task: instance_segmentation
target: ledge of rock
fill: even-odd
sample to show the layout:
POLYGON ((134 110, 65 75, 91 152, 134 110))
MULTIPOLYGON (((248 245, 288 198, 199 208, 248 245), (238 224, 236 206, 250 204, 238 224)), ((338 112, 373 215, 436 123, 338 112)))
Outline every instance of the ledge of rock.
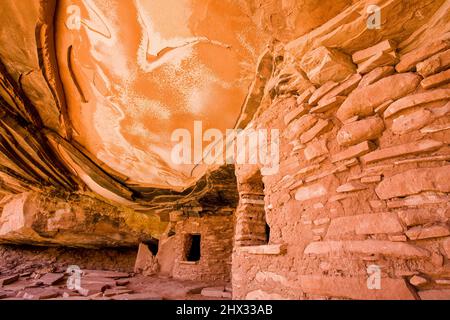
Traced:
POLYGON ((58 200, 52 197, 47 197, 38 193, 29 192, 9 197, 8 201, 4 201, 4 206, 0 218, 0 241, 5 243, 24 244, 31 244, 43 246, 51 246, 55 245, 77 247, 118 247, 137 246, 140 242, 152 240, 153 237, 159 237, 167 224, 160 221, 159 217, 131 211, 122 211, 111 205, 89 197, 71 197, 68 201, 58 200))

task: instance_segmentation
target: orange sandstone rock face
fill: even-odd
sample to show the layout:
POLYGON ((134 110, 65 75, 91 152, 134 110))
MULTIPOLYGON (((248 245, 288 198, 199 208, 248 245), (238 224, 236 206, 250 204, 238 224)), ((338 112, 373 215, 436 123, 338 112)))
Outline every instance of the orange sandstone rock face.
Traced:
POLYGON ((390 16, 401 7, 408 12, 419 3, 402 1, 380 2, 383 28, 368 31, 364 14, 368 1, 358 1, 347 10, 312 32, 286 44, 283 61, 275 71, 287 69, 286 64, 293 63, 304 72, 315 87, 283 93, 282 100, 297 97, 298 107, 284 110, 273 103, 254 119, 254 125, 281 126, 285 128, 280 150, 284 165, 276 177, 263 177, 264 189, 251 188, 255 180, 239 179, 241 170, 237 168, 239 192, 249 198, 264 193, 264 211, 257 215, 245 205, 239 204, 237 211, 237 225, 257 225, 267 223, 271 229, 266 244, 251 233, 257 228, 237 229, 235 235, 254 243, 255 248, 243 247, 233 253, 233 294, 235 298, 312 299, 448 299, 446 283, 449 274, 448 251, 450 214, 449 126, 448 57, 449 3, 442 1, 429 11, 430 17, 414 26, 403 39, 400 28, 406 26, 403 15, 390 16), (264 255, 264 248, 275 245, 285 246, 286 251, 264 255), (379 271, 380 288, 370 288, 370 282, 379 271), (435 37, 427 37, 429 27, 436 32, 435 37), (262 277, 263 272, 270 272, 270 276, 262 277))
MULTIPOLYGON (((203 121, 203 131, 212 128, 220 130, 232 129, 239 116, 265 37, 259 36, 255 25, 245 14, 241 6, 232 2, 216 2, 205 5, 197 1, 189 1, 178 3, 139 1, 134 2, 112 1, 105 3, 94 1, 70 0, 60 2, 56 16, 56 44, 58 63, 68 104, 70 119, 74 128, 74 138, 99 160, 126 177, 129 183, 180 190, 189 186, 205 173, 205 166, 195 166, 194 159, 188 164, 178 164, 172 158, 172 151, 178 141, 171 141, 173 132, 178 129, 186 129, 194 136, 194 121, 203 121), (67 12, 68 8, 80 8, 81 28, 72 25, 75 17, 67 12)), ((192 145, 192 155, 200 147, 192 145)))
POLYGON ((158 216, 122 211, 115 207, 91 198, 74 196, 68 201, 59 200, 52 197, 46 197, 38 193, 31 192, 10 197, 8 202, 3 208, 0 218, 0 241, 4 243, 12 243, 42 245, 55 245, 92 248, 101 246, 106 247, 128 247, 135 246, 141 241, 147 241, 160 234, 164 228, 165 223, 161 223, 158 216))
MULTIPOLYGON (((159 237, 159 251, 154 255, 142 244, 136 270, 163 275, 185 280, 232 281, 234 299, 448 299, 450 239, 450 121, 449 57, 450 3, 445 0, 377 0, 382 28, 368 28, 370 0, 285 1, 259 0, 219 1, 118 1, 73 0, 32 2, 28 8, 22 3, 5 0, 2 8, 7 14, 1 29, 11 33, 13 41, 0 33, 0 160, 0 238, 2 242, 76 246, 134 246, 159 237), (249 163, 230 166, 176 164, 171 156, 174 144, 172 133, 179 128, 195 134, 194 121, 201 121, 204 129, 280 129, 279 169, 269 175, 257 164, 249 163)), ((223 284, 203 290, 204 295, 231 296, 223 284)), ((194 153, 207 143, 191 143, 188 148, 194 153)), ((98 284, 89 283, 87 294, 100 290, 98 284)), ((48 293, 30 292, 30 298, 48 293)))

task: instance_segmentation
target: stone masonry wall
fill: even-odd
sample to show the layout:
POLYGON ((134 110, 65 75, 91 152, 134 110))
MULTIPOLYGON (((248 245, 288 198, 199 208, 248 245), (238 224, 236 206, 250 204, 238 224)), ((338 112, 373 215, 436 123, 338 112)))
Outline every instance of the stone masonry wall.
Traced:
POLYGON ((176 251, 173 272, 173 277, 178 279, 211 281, 229 281, 231 273, 231 256, 233 244, 233 214, 223 216, 191 217, 179 220, 175 226, 175 245, 176 251), (201 256, 199 262, 188 262, 185 257, 186 239, 189 234, 201 234, 201 256))
MULTIPOLYGON (((270 227, 270 244, 236 242, 233 254, 233 299, 450 299, 450 68, 450 37, 437 33, 426 42, 414 43, 414 36, 403 44, 388 38, 366 41, 370 45, 356 50, 345 50, 337 45, 333 47, 319 46, 304 54, 292 56, 292 44, 289 52, 280 50, 284 62, 277 67, 279 79, 289 63, 301 69, 296 78, 283 86, 273 86, 271 104, 252 121, 253 128, 279 128, 281 132, 281 161, 279 174, 262 177, 266 219, 270 227), (371 264, 381 268, 380 289, 369 289, 367 283, 371 264)), ((237 212, 237 238, 251 206, 243 195, 252 194, 251 181, 261 168, 249 165, 236 167, 241 199, 237 212)), ((433 27, 444 21, 435 18, 433 27)))

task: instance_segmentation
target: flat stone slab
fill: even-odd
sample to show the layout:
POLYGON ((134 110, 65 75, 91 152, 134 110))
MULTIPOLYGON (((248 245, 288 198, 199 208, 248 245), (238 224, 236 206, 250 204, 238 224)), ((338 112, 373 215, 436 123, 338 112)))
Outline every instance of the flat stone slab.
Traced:
POLYGON ((387 256, 392 256, 406 258, 410 259, 415 258, 425 258, 430 256, 430 252, 427 250, 420 247, 405 243, 377 240, 357 240, 355 241, 330 241, 312 242, 306 247, 304 252, 305 254, 320 255, 324 255, 332 253, 336 253, 340 254, 347 253, 364 254, 366 255, 379 254, 387 256))
POLYGON ((375 191, 379 198, 383 200, 389 199, 397 197, 402 197, 421 193, 422 192, 432 191, 446 193, 450 192, 450 165, 446 166, 429 168, 422 168, 409 170, 384 179, 376 188, 375 191))
POLYGON ((57 289, 53 288, 35 288, 31 289, 28 289, 23 293, 22 298, 26 300, 44 300, 58 297, 59 293, 57 289))
POLYGON ((334 277, 319 275, 305 275, 300 277, 301 289, 305 292, 309 294, 342 298, 364 300, 416 300, 417 298, 405 282, 405 280, 401 279, 381 278, 380 289, 369 289, 367 283, 367 277, 334 277))
POLYGON ((65 275, 64 273, 48 273, 38 279, 38 282, 40 282, 46 285, 50 286, 55 284, 59 282, 64 279, 65 275))
POLYGON ((263 255, 278 255, 283 254, 286 252, 287 246, 284 244, 276 244, 274 245, 268 245, 252 246, 240 247, 237 249, 241 252, 252 254, 263 255))
POLYGON ((106 297, 110 297, 125 294, 129 294, 134 293, 134 291, 129 289, 123 288, 115 288, 111 289, 106 289, 104 293, 102 294, 106 297))
POLYGON ((127 278, 131 275, 130 274, 125 272, 107 271, 97 270, 83 270, 84 276, 87 277, 92 277, 107 278, 118 279, 123 278, 127 278))
POLYGON ((16 282, 18 280, 19 280, 20 275, 16 274, 18 275, 13 275, 4 277, 0 277, 0 287, 16 282))
POLYGON ((226 292, 224 286, 220 286, 222 287, 211 287, 203 288, 201 292, 201 295, 208 297, 224 298, 230 296, 230 292, 226 292))
POLYGON ((133 294, 123 294, 115 296, 112 297, 112 300, 162 300, 163 298, 155 293, 137 293, 133 294))

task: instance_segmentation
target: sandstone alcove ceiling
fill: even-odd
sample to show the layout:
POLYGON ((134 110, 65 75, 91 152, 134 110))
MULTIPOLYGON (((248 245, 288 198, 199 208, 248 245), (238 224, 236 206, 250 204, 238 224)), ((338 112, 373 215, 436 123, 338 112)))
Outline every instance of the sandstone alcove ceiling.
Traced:
POLYGON ((450 299, 450 149, 450 0, 127 0, 2 0, 0 6, 0 253, 0 297, 60 297, 107 298, 204 296, 231 299, 450 299), (202 150, 211 143, 202 134, 213 129, 223 135, 229 129, 277 131, 277 170, 269 171, 261 163, 208 163, 202 150), (56 284, 69 276, 65 274, 68 261, 86 268, 86 288, 66 291, 56 284), (175 142, 172 135, 180 130, 190 138, 185 151, 192 156, 187 164, 174 161, 175 142), (381 289, 369 288, 367 280, 375 271, 380 276, 381 289), (43 278, 35 292, 27 289, 32 277, 43 278), (88 268, 112 269, 116 258, 117 271, 91 270, 88 268), (17 262, 26 257, 23 267, 17 262))
POLYGON ((213 2, 187 1, 177 5, 160 1, 81 1, 6 1, 1 5, 6 18, 1 38, 2 110, 2 190, 7 193, 18 193, 30 190, 50 192, 92 192, 96 197, 152 214, 159 212, 166 221, 168 208, 205 203, 213 209, 214 205, 235 206, 237 199, 233 166, 177 165, 170 160, 170 135, 177 127, 192 130, 194 120, 203 121, 204 129, 216 128, 222 131, 234 127, 237 121, 247 124, 262 98, 261 93, 272 69, 272 55, 265 49, 275 34, 275 40, 286 39, 286 28, 294 31, 288 38, 305 33, 349 3, 341 0, 325 16, 313 0, 282 7, 278 2, 238 1, 213 2), (295 14, 289 22, 271 18, 294 10, 295 14), (264 76, 258 86, 254 85, 259 73, 264 76), (311 9, 309 14, 301 14, 305 8, 311 9))

